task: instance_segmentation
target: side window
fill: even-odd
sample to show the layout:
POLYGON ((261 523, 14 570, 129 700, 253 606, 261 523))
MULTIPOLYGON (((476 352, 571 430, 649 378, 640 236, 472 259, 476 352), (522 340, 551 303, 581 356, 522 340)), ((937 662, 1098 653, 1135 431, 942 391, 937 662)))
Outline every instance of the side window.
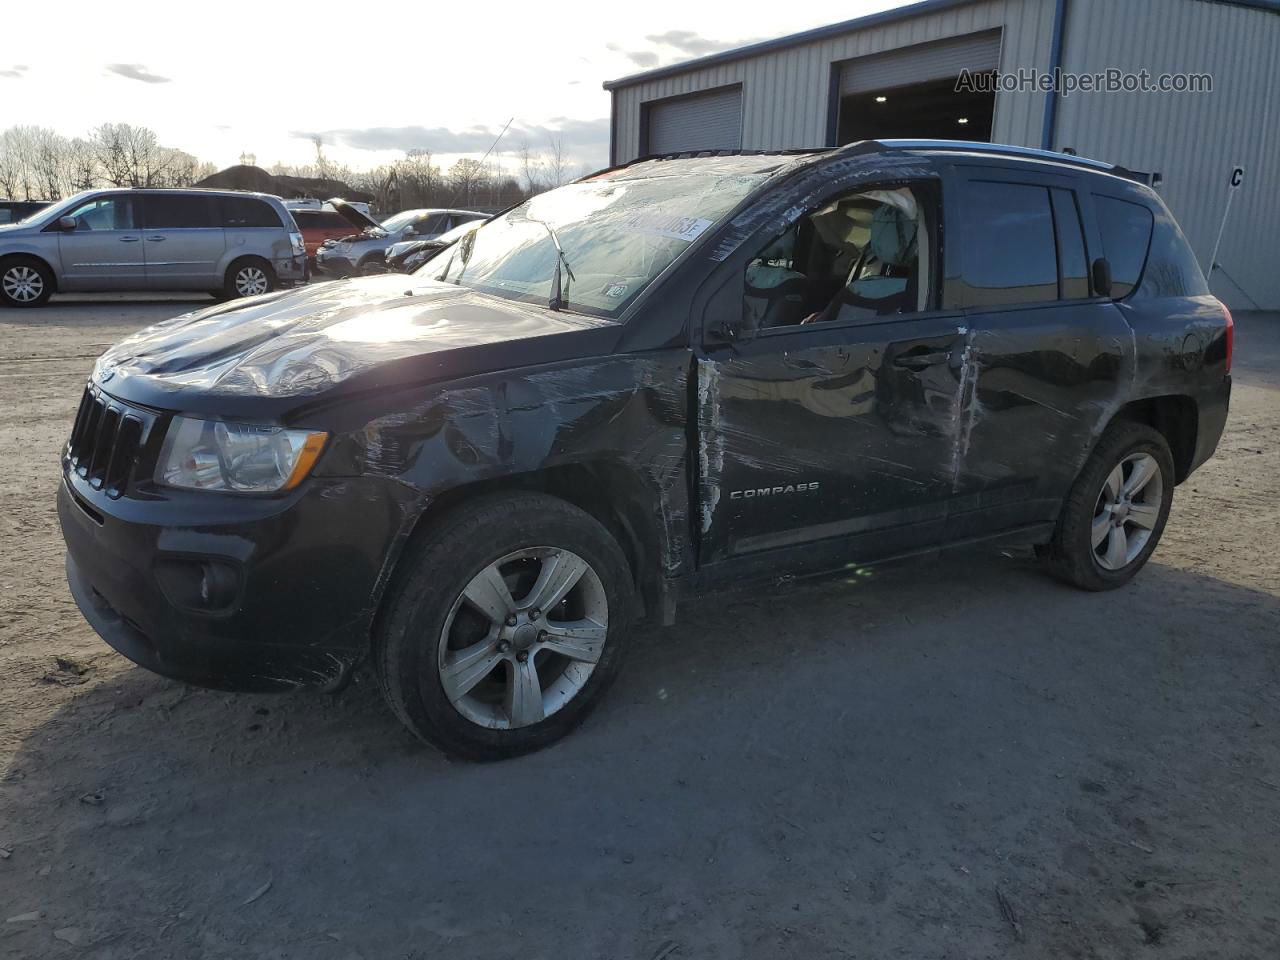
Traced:
POLYGON ((449 216, 446 212, 429 215, 418 220, 412 224, 413 231, 418 235, 429 235, 441 233, 448 229, 449 216))
POLYGON ((291 212, 295 222, 300 229, 308 229, 320 226, 319 219, 319 215, 313 211, 293 210, 291 212))
POLYGON ((220 197, 219 202, 222 218, 222 225, 229 228, 258 227, 274 227, 278 228, 282 226, 280 218, 272 207, 263 201, 252 197, 220 197))
POLYGON ((144 221, 147 229, 211 228, 221 225, 216 221, 212 197, 196 194, 149 195, 144 198, 144 221))
POLYGON ((747 330, 823 322, 857 320, 871 322, 880 318, 928 309, 931 220, 923 195, 909 188, 864 191, 838 198, 805 215, 780 236, 763 246, 745 267, 743 322, 747 330))
POLYGON ((132 198, 123 196, 106 196, 89 201, 67 214, 77 220, 76 232, 123 230, 135 230, 132 198))
POLYGON ((1073 191, 1056 187, 1050 189, 1057 243, 1060 290, 1059 295, 1061 299, 1087 299, 1090 295, 1087 260, 1079 211, 1073 191))
POLYGON ((355 231, 355 228, 338 213, 321 213, 317 215, 318 225, 326 229, 355 231))
POLYGON ((1058 269, 1054 221, 1048 187, 1027 184, 985 181, 971 181, 965 184, 961 208, 963 216, 960 258, 960 276, 948 283, 947 306, 956 307, 1002 306, 1055 300, 1058 296, 1058 269))
POLYGON ((1153 218, 1149 208, 1139 204, 1095 194, 1093 198, 1103 245, 1103 254, 1110 264, 1112 276, 1112 297, 1121 298, 1131 292, 1141 277, 1146 260, 1152 232, 1153 218))

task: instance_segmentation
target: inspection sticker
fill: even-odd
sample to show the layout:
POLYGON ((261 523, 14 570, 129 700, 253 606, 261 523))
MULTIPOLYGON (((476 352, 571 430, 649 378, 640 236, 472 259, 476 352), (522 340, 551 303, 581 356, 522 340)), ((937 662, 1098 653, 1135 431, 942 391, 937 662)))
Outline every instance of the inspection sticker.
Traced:
POLYGON ((666 216, 637 212, 621 218, 619 225, 622 229, 634 232, 680 240, 691 243, 713 223, 711 219, 690 217, 666 216))

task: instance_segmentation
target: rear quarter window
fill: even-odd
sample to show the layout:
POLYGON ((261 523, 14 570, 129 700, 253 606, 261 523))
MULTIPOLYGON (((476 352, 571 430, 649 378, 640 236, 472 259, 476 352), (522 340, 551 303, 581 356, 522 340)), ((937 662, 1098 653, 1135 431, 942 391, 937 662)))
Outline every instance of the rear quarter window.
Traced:
POLYGON ((1112 277, 1112 297, 1117 299, 1127 296, 1138 284, 1145 266, 1153 228, 1152 212, 1144 205, 1116 198, 1094 194, 1093 199, 1103 247, 1103 253, 1110 265, 1112 277))
POLYGON ((255 197, 223 197, 219 199, 223 226, 230 228, 261 227, 272 227, 279 228, 283 226, 281 219, 271 205, 255 197))

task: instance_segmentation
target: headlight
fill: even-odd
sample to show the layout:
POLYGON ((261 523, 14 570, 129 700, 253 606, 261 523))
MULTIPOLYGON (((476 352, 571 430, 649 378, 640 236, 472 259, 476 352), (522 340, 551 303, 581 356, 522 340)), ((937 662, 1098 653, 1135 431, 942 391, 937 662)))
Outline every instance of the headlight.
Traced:
POLYGON ((162 450, 156 476, 158 482, 172 486, 195 489, 261 493, 292 489, 307 476, 323 448, 327 433, 228 422, 175 417, 170 424, 162 450))
POLYGON ((404 267, 409 268, 416 267, 425 261, 428 256, 428 251, 424 250, 410 254, 404 261, 404 267))

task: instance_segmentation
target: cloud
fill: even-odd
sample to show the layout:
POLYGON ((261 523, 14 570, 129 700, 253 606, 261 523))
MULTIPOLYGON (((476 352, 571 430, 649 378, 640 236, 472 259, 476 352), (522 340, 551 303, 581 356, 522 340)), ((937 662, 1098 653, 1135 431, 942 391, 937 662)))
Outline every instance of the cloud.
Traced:
POLYGON ((653 44, 670 47, 687 56, 699 56, 743 45, 751 41, 719 41, 706 38, 687 30, 670 30, 665 33, 646 35, 645 39, 653 44))
POLYGON ((23 64, 18 64, 8 69, 0 69, 0 77, 17 79, 22 77, 28 71, 28 66, 23 64))
MULTIPOLYGON (((416 151, 445 154, 485 153, 493 143, 502 128, 478 125, 456 131, 445 127, 427 128, 422 126, 347 128, 319 131, 291 131, 290 136, 308 140, 319 136, 326 143, 364 150, 387 150, 416 151)), ((585 156, 606 154, 609 141, 609 119, 580 120, 554 116, 544 125, 513 123, 498 146, 498 152, 510 152, 527 143, 532 151, 543 150, 552 139, 559 139, 567 154, 585 156)))
POLYGON ((152 73, 142 64, 129 64, 119 63, 106 65, 107 71, 129 79, 151 84, 170 82, 170 78, 157 75, 152 73))
POLYGON ((606 48, 622 55, 642 69, 650 69, 662 63, 671 63, 745 45, 754 41, 748 40, 721 41, 704 37, 687 30, 670 30, 663 33, 646 35, 644 39, 659 49, 630 50, 614 43, 606 44, 606 48))
POLYGON ((627 50, 617 44, 611 43, 605 45, 610 50, 621 54, 638 66, 646 69, 656 66, 659 60, 657 53, 650 51, 633 51, 627 50))

